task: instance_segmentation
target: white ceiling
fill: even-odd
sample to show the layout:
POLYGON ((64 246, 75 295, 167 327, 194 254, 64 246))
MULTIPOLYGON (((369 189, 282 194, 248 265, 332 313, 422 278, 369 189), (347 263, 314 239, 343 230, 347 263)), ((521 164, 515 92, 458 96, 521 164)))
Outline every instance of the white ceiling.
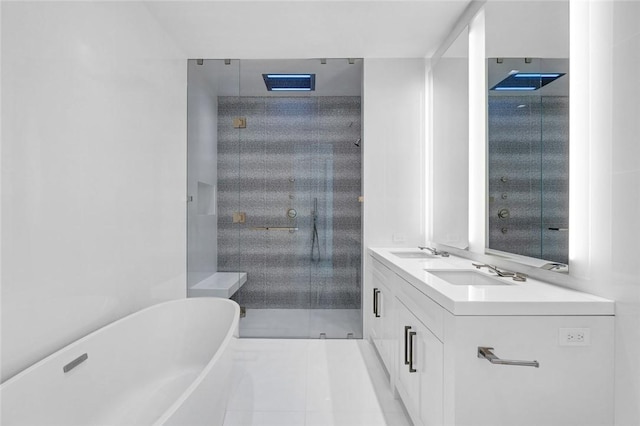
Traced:
POLYGON ((430 57, 440 45, 468 4, 469 0, 358 1, 304 0, 272 1, 236 1, 156 1, 144 3, 149 11, 177 42, 190 58, 280 59, 285 58, 403 58, 430 57))

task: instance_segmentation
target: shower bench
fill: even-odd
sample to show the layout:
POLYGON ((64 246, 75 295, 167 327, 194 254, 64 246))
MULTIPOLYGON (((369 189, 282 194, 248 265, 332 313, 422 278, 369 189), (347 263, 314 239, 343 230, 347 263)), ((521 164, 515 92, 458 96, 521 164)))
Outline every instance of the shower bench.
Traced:
POLYGON ((246 283, 247 279, 247 272, 216 272, 192 286, 188 288, 188 297, 211 297, 230 298, 240 287, 246 283))

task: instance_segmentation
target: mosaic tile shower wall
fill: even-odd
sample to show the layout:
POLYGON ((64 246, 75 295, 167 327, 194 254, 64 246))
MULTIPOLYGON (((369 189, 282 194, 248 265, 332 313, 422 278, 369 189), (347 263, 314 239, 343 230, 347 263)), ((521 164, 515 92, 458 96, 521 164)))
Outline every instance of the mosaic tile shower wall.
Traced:
POLYGON ((361 297, 361 203, 357 200, 361 193, 361 149, 355 145, 361 134, 361 97, 218 97, 218 271, 247 271, 248 281, 233 298, 246 308, 290 308, 301 309, 332 308, 359 309, 361 297), (234 129, 233 117, 246 117, 246 128, 234 129), (232 223, 233 212, 245 212, 246 223, 232 223), (290 227, 298 230, 256 230, 262 227, 290 227))
POLYGON ((535 98, 524 96, 489 96, 489 139, 488 165, 489 171, 489 224, 488 235, 490 248, 507 252, 564 263, 568 263, 568 238, 569 200, 568 195, 569 173, 569 97, 547 96, 535 98), (506 209, 508 217, 500 218, 498 213, 506 209))

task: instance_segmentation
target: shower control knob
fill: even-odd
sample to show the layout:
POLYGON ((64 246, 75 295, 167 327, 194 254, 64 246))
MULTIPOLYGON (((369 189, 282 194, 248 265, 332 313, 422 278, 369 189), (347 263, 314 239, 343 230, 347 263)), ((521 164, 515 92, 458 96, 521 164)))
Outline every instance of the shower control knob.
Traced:
POLYGON ((505 176, 502 176, 500 179, 501 182, 506 183, 508 180, 509 179, 505 176))
POLYGON ((295 209, 291 208, 287 210, 287 216, 292 219, 296 217, 297 215, 297 211, 295 209))
POLYGON ((510 213, 508 209, 504 208, 500 210, 499 209, 497 216, 501 219, 507 219, 510 217, 510 213))

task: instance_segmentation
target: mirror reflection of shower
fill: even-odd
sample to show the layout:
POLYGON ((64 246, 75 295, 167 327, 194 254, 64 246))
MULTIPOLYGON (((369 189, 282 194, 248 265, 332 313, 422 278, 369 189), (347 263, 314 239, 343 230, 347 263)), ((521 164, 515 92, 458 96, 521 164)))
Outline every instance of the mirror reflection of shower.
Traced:
POLYGON ((489 58, 488 63, 488 213, 488 249, 567 264, 568 259, 569 121, 569 59, 511 58, 489 58))

